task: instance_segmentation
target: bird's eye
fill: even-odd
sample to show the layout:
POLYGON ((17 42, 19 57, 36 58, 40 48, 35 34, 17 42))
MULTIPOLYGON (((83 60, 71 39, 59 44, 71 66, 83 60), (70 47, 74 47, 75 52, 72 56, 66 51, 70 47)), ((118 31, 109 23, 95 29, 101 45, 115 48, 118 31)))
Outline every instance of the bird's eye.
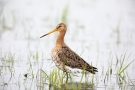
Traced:
POLYGON ((61 27, 62 26, 58 25, 57 28, 61 27))

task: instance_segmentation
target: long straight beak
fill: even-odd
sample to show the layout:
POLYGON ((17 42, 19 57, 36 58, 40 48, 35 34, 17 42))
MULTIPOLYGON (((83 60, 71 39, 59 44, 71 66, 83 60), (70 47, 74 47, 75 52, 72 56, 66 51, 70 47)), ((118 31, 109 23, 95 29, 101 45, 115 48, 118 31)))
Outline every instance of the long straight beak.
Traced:
POLYGON ((50 34, 58 30, 57 28, 53 30, 44 35, 39 38, 41 38, 50 34))

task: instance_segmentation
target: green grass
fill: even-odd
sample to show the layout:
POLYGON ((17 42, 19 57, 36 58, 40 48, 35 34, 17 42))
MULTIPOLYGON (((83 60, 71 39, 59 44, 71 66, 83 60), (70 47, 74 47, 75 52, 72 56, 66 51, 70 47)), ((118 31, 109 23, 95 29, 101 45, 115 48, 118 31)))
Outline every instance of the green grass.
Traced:
MULTIPOLYGON (((126 58, 126 53, 124 55, 121 55, 121 57, 119 61, 118 58, 117 59, 119 62, 118 62, 118 65, 117 66, 116 78, 117 78, 117 81, 120 84, 126 83, 127 76, 126 76, 126 70, 130 66, 130 64, 132 64, 135 61, 133 60, 131 62, 125 65, 124 64, 126 60, 125 58, 126 58)), ((127 61, 130 55, 128 56, 127 61)), ((117 56, 116 56, 117 57, 117 56)))
MULTIPOLYGON (((89 88, 94 89, 96 84, 98 85, 100 78, 98 74, 97 78, 95 75, 91 75, 87 74, 86 75, 85 66, 84 69, 83 69, 81 77, 79 77, 80 81, 78 82, 77 83, 75 79, 74 78, 75 76, 68 74, 57 68, 51 68, 50 74, 47 74, 44 70, 40 69, 39 69, 37 73, 39 73, 39 72, 41 73, 36 75, 36 80, 41 83, 40 84, 39 86, 43 89, 45 88, 45 85, 49 85, 50 90, 52 88, 53 88, 57 90, 57 89, 62 90, 63 88, 67 90, 69 89, 76 90, 84 88, 89 88)), ((122 55, 121 56, 119 59, 117 55, 115 55, 116 58, 114 59, 112 55, 112 53, 111 53, 108 59, 109 60, 108 64, 107 71, 104 70, 104 66, 103 65, 101 71, 102 73, 100 74, 104 74, 103 72, 106 72, 103 79, 106 84, 110 81, 111 81, 113 73, 116 73, 116 80, 119 86, 120 85, 124 85, 124 83, 127 83, 127 78, 128 80, 128 81, 132 83, 133 86, 134 84, 131 80, 126 71, 128 67, 132 64, 134 60, 127 64, 125 64, 125 60, 126 61, 129 59, 130 55, 129 55, 126 60, 126 54, 122 55), (113 60, 115 60, 116 61, 115 66, 114 68, 113 65, 113 60)), ((36 60, 37 62, 39 57, 38 52, 34 53, 36 54, 33 54, 32 58, 36 60)), ((32 74, 32 66, 29 58, 31 72, 32 74)), ((97 60, 96 67, 98 63, 98 57, 97 60)), ((34 75, 33 73, 33 77, 34 79, 34 75)), ((128 87, 123 87, 126 88, 128 87)))
MULTIPOLYGON (((85 66, 82 72, 82 75, 76 79, 75 80, 76 76, 72 75, 73 74, 68 74, 57 68, 51 68, 50 73, 49 71, 47 75, 47 71, 43 71, 45 70, 42 68, 39 68, 39 60, 40 57, 38 51, 33 53, 31 51, 30 55, 28 57, 28 65, 27 72, 23 74, 25 78, 24 82, 28 82, 26 81, 31 78, 35 81, 37 87, 38 87, 43 90, 47 88, 45 87, 53 88, 56 90, 58 90, 56 89, 62 90, 63 88, 67 90, 68 89, 76 90, 84 88, 90 88, 93 90, 94 90, 99 83, 101 83, 101 79, 107 86, 107 84, 112 81, 110 80, 114 77, 111 76, 116 76, 116 78, 115 78, 117 83, 121 88, 122 89, 127 89, 127 87, 123 85, 131 83, 130 84, 131 86, 133 85, 134 87, 134 82, 130 77, 128 74, 127 69, 134 61, 135 60, 129 61, 131 62, 125 63, 128 61, 131 54, 127 55, 126 53, 121 55, 119 58, 118 55, 113 56, 116 58, 113 58, 112 52, 110 55, 108 59, 108 65, 105 70, 105 68, 103 64, 101 67, 101 71, 100 71, 102 75, 99 77, 100 75, 99 74, 95 75, 89 74, 91 75, 87 74, 86 75, 85 66), (36 74, 34 73, 34 69, 33 62, 36 64, 39 69, 38 69, 36 74), (30 76, 32 77, 29 77, 30 76), (37 80, 34 80, 35 79, 37 80)), ((8 85, 14 77, 15 71, 14 67, 16 60, 15 61, 15 56, 16 55, 9 52, 5 54, 1 53, 0 52, 0 56, 1 62, 3 66, 0 67, 0 75, 2 78, 3 85, 8 85), (2 73, 7 71, 10 72, 10 77, 8 81, 5 81, 4 77, 2 73)), ((20 77, 22 76, 19 76, 17 84, 19 89, 21 86, 20 77)), ((99 54, 96 61, 96 66, 98 66, 99 62, 98 57, 99 59, 99 54)), ((32 83, 34 83, 33 81, 32 83)), ((43 56, 42 57, 43 59, 43 56)))

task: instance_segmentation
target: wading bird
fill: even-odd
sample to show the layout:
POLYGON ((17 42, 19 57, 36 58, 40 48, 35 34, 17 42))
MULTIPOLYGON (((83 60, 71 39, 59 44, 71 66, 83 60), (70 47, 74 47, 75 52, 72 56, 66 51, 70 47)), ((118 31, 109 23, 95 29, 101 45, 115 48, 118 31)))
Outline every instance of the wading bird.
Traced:
MULTIPOLYGON (((72 73, 72 72, 73 69, 82 70, 80 71, 84 70, 87 72, 89 72, 93 74, 95 74, 95 72, 98 72, 97 68, 92 66, 92 65, 89 64, 85 61, 77 54, 73 51, 66 45, 64 41, 64 37, 66 33, 67 29, 66 25, 64 23, 60 23, 60 25, 59 23, 55 29, 40 37, 41 38, 50 34, 54 32, 58 31, 59 33, 56 40, 56 44, 54 48, 52 49, 52 53, 51 53, 53 61, 54 61, 57 67, 68 73, 72 73)), ((75 71, 75 73, 79 72, 79 71, 75 71)))

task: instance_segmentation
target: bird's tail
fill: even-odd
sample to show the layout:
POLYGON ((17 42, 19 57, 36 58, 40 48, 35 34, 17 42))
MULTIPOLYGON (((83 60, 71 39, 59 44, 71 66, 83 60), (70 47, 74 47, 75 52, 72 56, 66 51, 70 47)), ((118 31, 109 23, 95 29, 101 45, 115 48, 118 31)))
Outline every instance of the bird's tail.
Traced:
POLYGON ((94 74, 99 71, 98 70, 97 68, 92 66, 90 69, 85 69, 88 71, 92 73, 93 74, 94 74))

